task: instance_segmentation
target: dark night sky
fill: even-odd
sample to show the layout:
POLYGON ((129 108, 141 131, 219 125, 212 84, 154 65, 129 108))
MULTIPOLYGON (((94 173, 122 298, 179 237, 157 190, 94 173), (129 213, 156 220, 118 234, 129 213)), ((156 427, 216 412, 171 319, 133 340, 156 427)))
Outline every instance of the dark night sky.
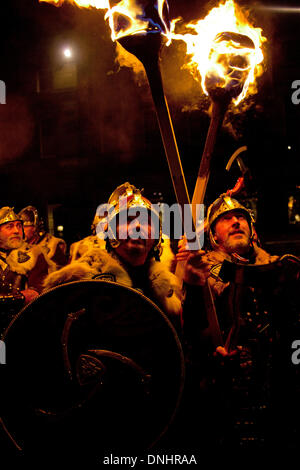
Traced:
MULTIPOLYGON (((96 206, 105 201, 116 186, 127 180, 145 189, 146 195, 150 196, 155 192, 162 192, 166 202, 174 203, 175 199, 147 82, 143 78, 139 81, 131 69, 119 67, 115 62, 115 46, 110 39, 108 28, 103 19, 103 12, 83 10, 68 5, 58 8, 31 0, 11 0, 1 3, 1 70, 0 79, 5 81, 7 89, 7 104, 0 107, 1 136, 0 159, 2 205, 10 204, 18 210, 28 204, 35 204, 44 216, 48 204, 61 204, 56 211, 56 224, 64 223, 67 242, 89 233, 89 228, 96 206), (64 65, 61 58, 62 47, 69 44, 74 49, 77 72, 77 85, 64 90, 50 89, 54 72, 58 80, 64 65)), ((218 138, 211 173, 206 202, 210 202, 222 192, 234 185, 238 173, 226 174, 225 165, 232 153, 241 145, 248 145, 248 152, 244 155, 253 177, 253 188, 258 194, 258 227, 272 239, 286 236, 295 238, 296 226, 289 227, 287 223, 287 202, 290 195, 299 196, 299 162, 300 146, 299 127, 300 107, 291 103, 292 83, 300 78, 300 13, 281 13, 260 8, 258 6, 300 6, 298 1, 264 1, 259 3, 240 1, 240 5, 251 6, 252 17, 268 39, 265 54, 266 71, 258 82, 258 93, 248 100, 247 110, 239 109, 226 115, 236 133, 236 138, 224 126, 218 138)), ((200 94, 198 86, 182 68, 182 48, 178 45, 163 49, 162 68, 165 90, 169 104, 179 149, 189 190, 192 193, 210 119, 206 112, 208 101, 200 94)), ((216 2, 169 0, 171 19, 181 15, 186 22, 203 17, 216 2)))

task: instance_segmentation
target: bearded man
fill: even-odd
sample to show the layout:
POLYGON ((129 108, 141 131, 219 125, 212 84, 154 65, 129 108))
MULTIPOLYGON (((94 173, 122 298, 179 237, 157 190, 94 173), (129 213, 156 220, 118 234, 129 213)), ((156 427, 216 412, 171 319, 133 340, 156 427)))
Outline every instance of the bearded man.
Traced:
POLYGON ((105 241, 85 252, 83 256, 49 276, 45 281, 45 290, 60 284, 77 280, 96 279, 110 280, 139 290, 152 300, 169 315, 179 317, 181 314, 183 297, 180 284, 177 278, 170 270, 175 257, 171 250, 162 250, 162 230, 160 217, 149 200, 145 198, 140 190, 130 183, 126 182, 115 189, 108 201, 109 208, 107 217, 103 217, 101 222, 105 233, 105 241), (161 259, 161 252, 165 253, 161 259))
POLYGON ((196 286, 203 286, 207 281, 213 294, 216 312, 216 319, 208 318, 202 329, 195 327, 195 319, 190 318, 185 322, 187 335, 191 344, 194 376, 198 376, 199 384, 193 405, 203 398, 204 405, 199 412, 198 419, 206 420, 206 435, 201 437, 218 445, 249 448, 266 447, 276 441, 292 445, 295 428, 282 403, 295 403, 296 379, 290 371, 290 348, 299 324, 299 302, 300 260, 293 255, 275 256, 268 253, 260 247, 254 225, 254 220, 250 211, 239 202, 223 193, 208 208, 206 222, 207 243, 210 247, 207 252, 190 252, 182 242, 177 256, 178 260, 188 259, 185 275, 185 281, 196 286), (283 418, 275 423, 271 418, 272 409, 274 414, 283 418), (288 400, 280 400, 289 389, 290 396, 288 400))
POLYGON ((30 246, 24 241, 23 220, 9 207, 2 207, 0 210, 0 271, 1 275, 0 290, 1 307, 0 326, 0 331, 7 326, 10 320, 17 312, 22 307, 38 296, 42 289, 43 282, 48 273, 55 269, 55 264, 51 262, 39 247, 35 246, 30 246))

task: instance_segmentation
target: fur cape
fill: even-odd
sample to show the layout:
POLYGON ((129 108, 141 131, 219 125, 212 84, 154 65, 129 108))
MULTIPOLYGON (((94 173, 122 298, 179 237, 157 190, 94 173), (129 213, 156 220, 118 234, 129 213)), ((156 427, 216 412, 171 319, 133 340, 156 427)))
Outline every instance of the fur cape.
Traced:
MULTIPOLYGON (((82 257, 48 276, 44 282, 44 291, 65 283, 80 280, 87 280, 95 278, 102 279, 108 279, 129 287, 134 287, 131 279, 126 269, 117 258, 103 249, 96 249, 95 248, 86 252, 82 257)), ((150 290, 153 298, 167 315, 180 315, 182 310, 182 301, 183 297, 181 288, 177 278, 170 270, 174 255, 169 249, 172 256, 168 257, 165 250, 164 261, 159 262, 151 259, 148 265, 148 274, 150 290)))
MULTIPOLYGON (((102 239, 96 235, 90 235, 78 241, 73 243, 70 247, 70 262, 77 260, 90 250, 95 249, 104 249, 105 251, 106 244, 105 240, 102 239)), ((173 252, 172 252, 170 240, 164 233, 162 236, 163 242, 161 246, 162 250, 160 257, 160 261, 167 264, 168 268, 173 272, 174 270, 174 266, 176 263, 175 257, 173 252)))
POLYGON ((42 255, 46 262, 48 266, 48 273, 55 271, 56 267, 55 263, 50 260, 45 254, 43 250, 39 246, 35 245, 29 245, 25 242, 20 248, 12 250, 7 257, 5 262, 9 265, 10 270, 18 274, 27 276, 36 266, 39 256, 42 255))
POLYGON ((58 246, 59 244, 61 248, 65 253, 67 248, 66 243, 63 239, 59 238, 56 237, 48 233, 44 233, 37 245, 38 246, 43 249, 46 254, 47 254, 48 258, 52 259, 54 256, 56 252, 58 246))
POLYGON ((98 248, 103 249, 105 249, 105 241, 96 235, 91 235, 71 244, 70 249, 70 262, 73 262, 77 260, 82 256, 88 251, 94 248, 94 249, 98 248))

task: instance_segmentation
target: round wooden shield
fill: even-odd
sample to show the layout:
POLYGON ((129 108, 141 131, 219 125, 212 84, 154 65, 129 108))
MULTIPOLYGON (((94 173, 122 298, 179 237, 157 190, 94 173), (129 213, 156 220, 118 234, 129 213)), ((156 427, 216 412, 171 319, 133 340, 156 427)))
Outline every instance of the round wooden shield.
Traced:
POLYGON ((4 397, 1 404, 2 423, 10 437, 25 452, 31 453, 38 449, 43 452, 56 452, 81 456, 87 453, 95 456, 112 451, 142 451, 154 445, 166 431, 176 412, 182 393, 184 378, 184 362, 181 344, 174 328, 163 312, 150 300, 138 291, 109 281, 94 280, 74 282, 57 287, 43 294, 19 313, 4 334, 6 354, 4 397))

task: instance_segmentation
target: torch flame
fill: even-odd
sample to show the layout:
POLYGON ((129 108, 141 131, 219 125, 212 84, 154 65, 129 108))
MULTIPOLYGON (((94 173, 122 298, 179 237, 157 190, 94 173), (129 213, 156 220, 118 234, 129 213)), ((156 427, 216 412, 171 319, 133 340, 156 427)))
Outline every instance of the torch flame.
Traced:
POLYGON ((109 22, 112 33, 112 40, 115 41, 125 36, 136 34, 146 34, 152 32, 159 32, 167 36, 169 33, 169 29, 163 17, 163 12, 165 4, 168 7, 166 0, 159 0, 154 3, 154 15, 151 17, 147 17, 146 13, 146 9, 135 0, 123 0, 115 6, 109 9, 105 16, 105 19, 109 18, 109 22))
POLYGON ((88 8, 89 7, 93 7, 99 9, 106 9, 110 8, 109 1, 110 0, 39 0, 39 2, 51 3, 59 7, 64 3, 68 3, 76 5, 80 7, 84 7, 88 8))
POLYGON ((176 20, 172 21, 171 34, 172 38, 183 40, 187 47, 187 54, 192 57, 186 66, 196 78, 200 73, 202 89, 209 96, 214 88, 223 88, 231 94, 234 104, 237 105, 248 93, 256 93, 255 80, 263 71, 261 64, 263 57, 261 45, 267 39, 263 37, 261 28, 256 28, 250 25, 242 11, 235 5, 233 0, 226 0, 217 7, 213 8, 203 20, 187 25, 195 33, 175 34, 176 20))
POLYGON ((111 30, 111 39, 115 41, 125 36, 136 34, 146 34, 150 32, 159 32, 169 38, 170 33, 169 28, 164 17, 164 11, 168 10, 168 5, 167 0, 156 0, 152 2, 152 7, 154 14, 147 16, 146 12, 149 7, 145 1, 137 0, 120 0, 115 6, 111 7, 109 0, 39 0, 39 1, 53 4, 59 6, 66 2, 76 5, 83 8, 90 8, 103 9, 107 10, 104 19, 108 19, 111 30))
POLYGON ((80 7, 87 8, 91 7, 99 9, 110 9, 109 0, 39 0, 39 2, 44 2, 53 4, 60 7, 65 2, 76 5, 80 7))
MULTIPOLYGON (((262 36, 262 30, 251 25, 243 13, 233 0, 223 0, 219 6, 212 9, 204 19, 185 26, 193 33, 179 34, 175 33, 177 20, 173 21, 170 30, 167 18, 168 14, 168 0, 121 0, 111 7, 109 0, 38 0, 60 6, 65 2, 76 5, 82 8, 93 8, 106 10, 105 17, 109 23, 112 41, 117 41, 124 37, 136 35, 147 35, 153 33, 159 33, 167 37, 167 46, 174 40, 183 40, 187 47, 187 54, 190 58, 189 63, 184 67, 189 69, 197 80, 201 77, 201 83, 204 93, 213 97, 214 90, 221 89, 228 93, 236 106, 249 93, 256 93, 255 79, 264 71, 261 65, 263 60, 262 43, 267 39, 262 36)), ((124 65, 134 66, 137 61, 127 60, 131 55, 120 46, 118 51, 124 65)))

